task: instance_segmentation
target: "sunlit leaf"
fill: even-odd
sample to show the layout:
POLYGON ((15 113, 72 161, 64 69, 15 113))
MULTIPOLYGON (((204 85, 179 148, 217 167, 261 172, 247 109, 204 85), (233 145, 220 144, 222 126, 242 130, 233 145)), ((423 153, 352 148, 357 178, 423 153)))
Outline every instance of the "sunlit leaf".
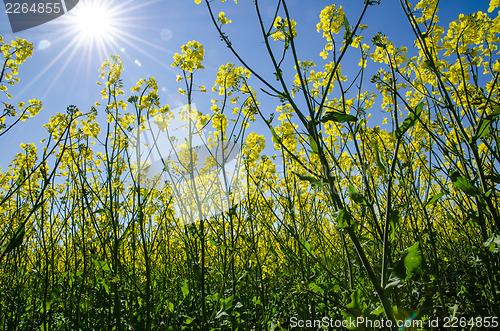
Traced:
POLYGON ((309 284, 309 288, 312 292, 322 294, 324 293, 324 289, 322 288, 317 284, 313 282, 309 284))
POLYGON ((24 169, 22 169, 20 173, 18 179, 17 177, 16 183, 18 186, 22 185, 26 179, 26 170, 24 169))
POLYGON ((437 201, 439 201, 439 199, 445 195, 445 194, 441 192, 436 194, 430 198, 429 199, 424 205, 424 207, 429 206, 427 205, 432 205, 436 204, 437 201))
POLYGON ((406 280, 410 279, 416 274, 421 274, 421 268, 423 260, 423 256, 419 248, 419 242, 416 243, 407 249, 407 254, 404 259, 404 265, 406 269, 406 280))
POLYGON ((489 238, 483 243, 484 247, 488 248, 491 251, 489 252, 498 253, 500 250, 499 251, 500 244, 500 235, 493 235, 489 238))
POLYGON ((316 142, 312 136, 309 136, 310 144, 311 148, 313 152, 313 153, 318 154, 319 154, 319 151, 318 146, 316 142))
POLYGON ((311 183, 315 188, 323 186, 327 183, 326 182, 322 180, 314 178, 314 177, 306 175, 303 175, 299 173, 294 172, 295 175, 301 180, 307 181, 311 183))
POLYGON ((351 226, 351 216, 348 211, 344 210, 346 209, 342 209, 338 211, 337 218, 337 228, 340 229, 345 229, 351 226))
POLYGON ((389 279, 385 289, 390 289, 402 286, 405 281, 411 279, 416 275, 422 274, 423 269, 423 256, 419 248, 419 242, 417 242, 410 247, 404 252, 402 257, 389 269, 391 271, 389 279))
POLYGON ((479 189, 473 185, 471 181, 467 178, 463 176, 457 171, 456 170, 451 172, 449 176, 452 181, 454 187, 459 189, 469 196, 477 196, 481 193, 479 189))
POLYGON ((399 223, 400 221, 400 214, 398 210, 392 210, 390 213, 389 218, 389 222, 391 230, 390 236, 390 240, 393 241, 396 237, 397 232, 399 223))
POLYGON ((25 225, 23 222, 17 229, 9 242, 5 247, 3 252, 2 255, 3 256, 9 253, 13 250, 21 245, 23 241, 25 233, 25 225))
POLYGON ((491 125, 500 115, 500 108, 498 108, 490 114, 482 119, 478 125, 475 135, 476 138, 481 139, 485 138, 489 133, 489 130, 491 125))
POLYGON ((189 285, 187 280, 185 280, 183 286, 181 288, 182 293, 184 298, 186 298, 188 296, 189 292, 189 285))
POLYGON ((374 147, 376 163, 378 169, 384 173, 384 174, 387 173, 387 169, 386 168, 382 162, 380 156, 378 145, 376 142, 374 147))
POLYGON ((365 200, 363 194, 359 193, 353 185, 348 185, 347 189, 350 197, 354 202, 361 205, 361 204, 365 204, 365 200))
POLYGON ((325 123, 330 121, 342 123, 347 122, 354 122, 358 120, 355 116, 334 111, 329 111, 321 118, 321 122, 325 123))
POLYGON ((270 128, 273 138, 273 141, 276 143, 281 144, 282 140, 281 139, 276 133, 273 127, 271 125, 270 128))
POLYGON ((423 102, 421 102, 414 108, 416 109, 410 109, 409 113, 407 117, 401 125, 394 133, 394 139, 398 139, 405 134, 408 130, 409 129, 414 126, 417 120, 422 112, 423 108, 423 102))

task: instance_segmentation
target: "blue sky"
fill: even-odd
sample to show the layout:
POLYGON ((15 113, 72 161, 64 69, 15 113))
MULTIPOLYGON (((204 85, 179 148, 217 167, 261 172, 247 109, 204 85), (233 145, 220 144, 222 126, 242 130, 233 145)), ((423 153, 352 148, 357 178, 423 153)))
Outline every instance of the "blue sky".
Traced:
MULTIPOLYGON (((204 5, 196 5, 193 0, 80 0, 78 6, 68 14, 46 24, 12 35, 5 11, 0 12, 0 32, 6 42, 16 37, 25 38, 36 46, 34 54, 20 69, 21 83, 10 90, 14 96, 13 103, 38 97, 43 102, 44 108, 38 116, 22 123, 2 138, 1 145, 0 167, 4 168, 15 153, 20 152, 19 143, 38 142, 47 136, 42 125, 48 122, 49 117, 65 110, 68 105, 75 104, 83 111, 89 110, 95 100, 100 100, 97 69, 110 54, 119 54, 124 61, 125 67, 122 77, 126 88, 132 87, 139 79, 154 76, 158 81, 162 105, 178 106, 185 103, 185 99, 177 93, 177 89, 183 86, 174 80, 180 72, 170 66, 173 61, 172 56, 184 44, 191 40, 197 40, 205 46, 205 70, 198 73, 197 83, 211 89, 219 65, 237 61, 220 40, 204 5), (95 41, 87 40, 79 43, 80 33, 75 25, 75 13, 80 7, 93 2, 105 4, 114 18, 114 32, 104 38, 100 48, 95 41)), ((260 37, 252 1, 240 0, 237 5, 231 0, 225 2, 213 1, 215 12, 224 11, 233 22, 226 30, 234 45, 248 62, 272 81, 274 79, 268 63, 263 56, 264 46, 260 37)), ((288 0, 287 4, 293 18, 297 21, 299 58, 306 60, 318 60, 324 43, 316 28, 319 14, 322 8, 335 2, 320 0, 288 0)), ((397 45, 411 47, 413 43, 410 28, 403 15, 397 0, 382 0, 380 5, 370 7, 363 23, 369 25, 364 42, 370 44, 371 35, 381 30, 397 45)), ((487 11, 489 1, 453 0, 442 0, 439 14, 442 24, 446 26, 461 13, 468 14, 478 10, 487 11)), ((353 25, 360 12, 363 0, 338 0, 337 4, 343 6, 353 25)), ((195 104, 204 113, 208 113, 210 106, 209 100, 218 96, 209 93, 195 95, 195 104)), ((261 0, 261 8, 268 23, 272 20, 274 1, 261 0)), ((265 111, 271 113, 277 104, 264 96, 261 102, 265 111)), ((344 67, 351 63, 356 67, 360 58, 347 58, 344 67)), ((259 119, 251 130, 258 131, 264 127, 259 119)))

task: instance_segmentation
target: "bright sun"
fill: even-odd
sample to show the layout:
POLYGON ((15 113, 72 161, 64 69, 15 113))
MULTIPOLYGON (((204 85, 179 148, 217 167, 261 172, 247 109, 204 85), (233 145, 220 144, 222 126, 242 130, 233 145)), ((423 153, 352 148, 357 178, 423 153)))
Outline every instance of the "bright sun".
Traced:
POLYGON ((115 18, 113 14, 113 9, 109 7, 111 2, 99 0, 88 0, 82 2, 75 8, 73 17, 72 19, 74 28, 79 35, 83 40, 88 42, 97 41, 101 42, 107 39, 113 38, 113 35, 116 29, 114 25, 115 18))

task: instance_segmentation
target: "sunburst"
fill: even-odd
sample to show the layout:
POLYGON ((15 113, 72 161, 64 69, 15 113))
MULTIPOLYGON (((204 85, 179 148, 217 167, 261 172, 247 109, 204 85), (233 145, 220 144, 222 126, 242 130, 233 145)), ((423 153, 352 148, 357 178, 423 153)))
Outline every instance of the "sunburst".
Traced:
POLYGON ((78 36, 86 42, 102 42, 111 37, 117 33, 117 24, 116 11, 111 6, 111 2, 101 1, 86 1, 77 6, 71 19, 72 29, 80 35, 78 36))

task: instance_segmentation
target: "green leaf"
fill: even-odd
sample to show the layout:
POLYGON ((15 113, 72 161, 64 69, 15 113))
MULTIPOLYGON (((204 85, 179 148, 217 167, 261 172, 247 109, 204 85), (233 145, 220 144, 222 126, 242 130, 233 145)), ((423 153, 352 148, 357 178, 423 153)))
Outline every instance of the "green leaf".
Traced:
POLYGON ((351 226, 351 216, 348 211, 344 210, 346 209, 342 209, 338 211, 337 218, 337 228, 339 229, 343 229, 347 228, 351 226))
POLYGON ((352 37, 351 29, 346 15, 344 15, 344 26, 345 28, 344 39, 349 42, 351 41, 352 37))
POLYGON ((481 139, 488 135, 489 133, 490 123, 491 123, 490 121, 486 121, 483 119, 479 124, 475 136, 477 139, 481 139))
POLYGON ((500 108, 495 110, 490 114, 488 115, 479 122, 475 135, 475 138, 480 139, 481 139, 488 135, 490 126, 492 122, 500 116, 500 108))
POLYGON ((274 73, 274 74, 276 78, 277 82, 278 81, 281 79, 282 75, 282 70, 280 69, 277 70, 279 71, 274 73))
POLYGON ((299 239, 301 243, 305 249, 308 253, 309 255, 314 256, 314 254, 312 250, 311 251, 311 246, 309 242, 306 240, 302 238, 299 239))
POLYGON ((266 120, 266 122, 269 126, 271 124, 274 118, 274 113, 271 113, 270 116, 270 118, 266 120))
POLYGON ((282 93, 278 93, 278 95, 277 95, 280 100, 281 101, 283 102, 289 99, 289 94, 288 94, 284 92, 280 92, 282 93))
POLYGON ((410 128, 414 126, 417 120, 422 112, 423 108, 423 101, 416 106, 414 110, 410 109, 410 111, 407 117, 402 124, 394 133, 394 139, 398 139, 404 135, 408 130, 410 128))
POLYGON ((215 247, 221 247, 222 245, 221 243, 215 240, 213 235, 212 235, 210 236, 209 237, 209 244, 215 247))
POLYGON ((345 326, 344 329, 353 330, 358 329, 356 326, 357 320, 361 317, 368 307, 368 305, 361 289, 357 288, 350 295, 351 300, 345 307, 348 309, 342 309, 341 313, 344 319, 345 326))
POLYGON ((377 168, 385 174, 387 173, 387 169, 386 168, 382 162, 380 157, 379 148, 378 150, 378 145, 376 142, 374 147, 376 162, 377 168))
POLYGON ((22 169, 21 173, 19 175, 18 179, 16 181, 16 185, 20 186, 21 185, 23 184, 26 179, 26 170, 24 169, 22 169))
POLYGON ((184 318, 184 324, 189 325, 196 319, 189 316, 184 316, 185 320, 184 318))
POLYGON ((391 243, 396 237, 396 235, 398 227, 400 220, 400 214, 398 210, 392 210, 390 213, 389 218, 389 222, 391 230, 390 237, 391 243))
POLYGON ((425 60, 423 63, 424 68, 425 68, 431 71, 434 71, 435 69, 433 62, 430 60, 425 60))
POLYGON ((353 122, 357 121, 357 117, 354 116, 349 114, 346 114, 334 111, 329 111, 321 118, 321 122, 324 123, 331 121, 342 123, 347 122, 353 122))
POLYGON ((299 173, 294 172, 295 175, 301 180, 307 181, 311 183, 315 188, 320 187, 325 185, 327 183, 323 180, 320 180, 308 175, 303 175, 299 173))
POLYGON ((309 133, 313 132, 313 128, 316 126, 317 122, 317 121, 313 119, 309 121, 308 121, 306 125, 307 129, 307 130, 309 133))
POLYGON ((365 200, 363 194, 359 193, 353 185, 348 185, 347 189, 350 197, 354 202, 360 205, 361 205, 365 204, 365 200))
POLYGON ((25 233, 25 225, 23 222, 17 229, 9 242, 5 247, 3 252, 2 255, 3 256, 7 254, 13 250, 21 245, 23 241, 25 233))
POLYGON ((469 179, 465 177, 460 175, 461 174, 457 171, 452 171, 449 176, 452 181, 453 186, 461 190, 466 194, 470 196, 477 196, 481 194, 480 190, 472 184, 472 183, 469 179))
POLYGON ((348 313, 351 312, 355 314, 354 317, 361 316, 365 311, 368 307, 365 297, 363 295, 363 291, 359 288, 358 288, 352 292, 350 297, 352 301, 345 306, 349 308, 348 313))
POLYGON ((371 314, 373 314, 377 316, 382 315, 380 314, 384 313, 384 309, 382 305, 380 304, 377 308, 372 311, 371 314))
POLYGON ((388 269, 391 271, 389 279, 385 287, 386 290, 391 289, 395 287, 400 287, 404 281, 406 277, 406 270, 404 264, 404 259, 400 259, 395 263, 393 267, 388 269))
POLYGON ((395 262, 393 267, 388 269, 392 272, 391 273, 388 282, 385 289, 391 289, 395 287, 400 287, 407 280, 411 279, 415 275, 422 274, 423 260, 423 256, 419 248, 419 243, 417 242, 407 249, 399 260, 395 262))
POLYGON ((431 205, 437 204, 436 203, 441 197, 445 195, 443 192, 441 192, 436 194, 430 198, 429 199, 424 205, 424 207, 428 207, 426 206, 431 205))
POLYGON ((181 288, 183 296, 185 299, 188 296, 189 292, 189 287, 188 282, 189 281, 185 280, 183 286, 181 288))
POLYGON ((310 145, 312 150, 314 154, 319 154, 319 149, 317 144, 312 135, 310 137, 309 135, 310 145))
POLYGON ((497 184, 500 184, 500 177, 495 175, 489 175, 485 176, 485 178, 494 182, 497 184))
POLYGON ((423 260, 423 256, 419 248, 419 242, 416 242, 415 244, 408 248, 407 254, 404 259, 404 265, 406 269, 406 276, 405 280, 411 279, 415 274, 421 274, 422 270, 421 268, 423 260))
POLYGON ((322 294, 324 293, 324 289, 322 288, 317 284, 313 282, 309 284, 309 288, 312 292, 322 294))
POLYGON ((273 138, 273 141, 276 143, 281 144, 282 140, 281 139, 276 133, 273 127, 271 125, 270 128, 273 138))
POLYGON ((483 243, 484 247, 488 248, 490 251, 491 252, 495 253, 499 252, 500 242, 500 235, 493 235, 483 243))
POLYGON ((345 25, 346 30, 350 30, 350 26, 346 15, 344 13, 344 19, 343 17, 344 23, 344 27, 345 25))
POLYGON ((95 267, 101 270, 106 272, 110 272, 112 271, 108 263, 105 261, 94 260, 93 263, 95 267))

